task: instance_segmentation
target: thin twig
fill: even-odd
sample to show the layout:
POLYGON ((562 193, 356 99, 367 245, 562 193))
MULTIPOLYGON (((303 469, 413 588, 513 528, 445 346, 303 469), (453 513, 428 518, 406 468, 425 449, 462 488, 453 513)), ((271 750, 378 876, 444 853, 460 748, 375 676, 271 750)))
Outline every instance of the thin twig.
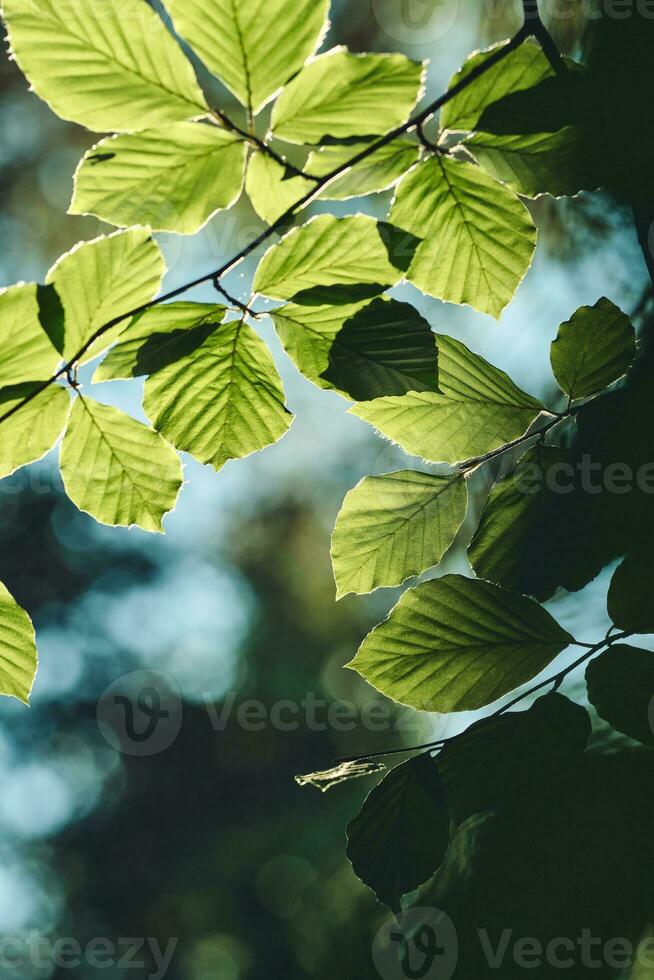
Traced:
POLYGON ((548 413, 554 416, 547 424, 536 430, 529 431, 521 436, 485 454, 466 460, 458 465, 459 472, 465 475, 469 475, 481 465, 498 457, 511 450, 520 446, 534 438, 543 438, 554 426, 577 413, 575 409, 569 408, 563 413, 548 413))
POLYGON ((213 117, 219 122, 221 126, 234 133, 242 137, 243 140, 255 146, 262 152, 270 157, 283 167, 295 175, 304 179, 313 181, 317 183, 321 178, 307 173, 286 160, 280 155, 270 146, 253 133, 241 128, 222 111, 213 107, 211 111, 213 117))
POLYGON ((551 35, 545 25, 540 14, 538 0, 523 0, 524 23, 528 28, 528 34, 536 38, 540 45, 550 65, 556 74, 563 75, 567 70, 561 54, 551 35))
POLYGON ((74 356, 47 380, 43 382, 10 409, 0 416, 0 425, 67 373, 70 367, 80 360, 100 337, 117 325, 152 308, 174 299, 197 287, 224 277, 267 241, 293 217, 316 199, 324 189, 352 167, 403 135, 425 122, 462 91, 517 49, 533 32, 526 21, 515 35, 503 46, 495 50, 485 61, 478 65, 438 98, 407 121, 365 147, 351 158, 319 179, 312 188, 234 256, 220 267, 162 295, 158 298, 115 317, 95 330, 74 356))
POLYGON ((223 295, 232 305, 236 307, 242 312, 256 319, 260 318, 260 314, 255 312, 246 304, 245 304, 230 294, 221 284, 218 278, 216 278, 213 283, 215 289, 223 295))

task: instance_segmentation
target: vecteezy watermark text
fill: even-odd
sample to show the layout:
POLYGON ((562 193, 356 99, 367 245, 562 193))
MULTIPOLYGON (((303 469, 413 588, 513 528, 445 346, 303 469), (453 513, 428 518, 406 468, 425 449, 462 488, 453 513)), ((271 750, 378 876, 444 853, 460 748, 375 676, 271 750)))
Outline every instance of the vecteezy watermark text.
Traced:
POLYGON ((0 969, 16 971, 29 966, 37 970, 50 970, 54 967, 60 969, 119 970, 137 969, 150 980, 163 980, 167 973, 178 943, 178 937, 170 938, 164 947, 154 937, 121 937, 114 941, 106 937, 93 937, 83 943, 73 937, 53 937, 34 930, 16 936, 0 936, 0 969))

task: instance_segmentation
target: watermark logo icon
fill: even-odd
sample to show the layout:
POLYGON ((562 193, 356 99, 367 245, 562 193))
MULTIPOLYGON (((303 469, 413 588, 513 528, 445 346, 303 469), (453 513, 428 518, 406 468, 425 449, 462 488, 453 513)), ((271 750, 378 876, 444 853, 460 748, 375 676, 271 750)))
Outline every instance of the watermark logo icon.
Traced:
POLYGON ((179 690, 174 680, 168 675, 159 671, 139 670, 120 677, 107 688, 98 702, 97 720, 100 730, 107 741, 121 753, 134 756, 148 756, 160 753, 169 747, 178 736, 182 721, 182 704, 179 690))
POLYGON ((387 36, 406 45, 423 45, 435 42, 447 36, 456 23, 459 11, 459 0, 400 0, 399 4, 385 0, 373 0, 372 9, 377 22, 387 36))
POLYGON ((456 968, 458 957, 458 938, 454 924, 447 914, 435 908, 412 908, 386 920, 374 938, 372 952, 374 964, 382 980, 450 980, 456 968))

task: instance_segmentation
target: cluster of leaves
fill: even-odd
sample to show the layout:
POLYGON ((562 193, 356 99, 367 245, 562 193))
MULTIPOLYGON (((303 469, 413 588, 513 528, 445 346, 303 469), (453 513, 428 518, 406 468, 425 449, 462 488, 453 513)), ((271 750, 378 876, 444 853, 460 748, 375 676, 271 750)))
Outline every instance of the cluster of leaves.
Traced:
MULTIPOLYGON (((537 232, 524 198, 569 195, 598 185, 574 106, 580 67, 548 57, 526 26, 513 39, 468 59, 441 101, 411 116, 422 93, 425 66, 400 55, 352 54, 340 47, 315 56, 327 29, 328 1, 166 0, 175 31, 242 104, 247 121, 241 126, 208 104, 186 56, 146 0, 118 0, 61 6, 56 0, 3 0, 11 50, 35 90, 59 115, 98 132, 112 131, 86 154, 76 172, 71 212, 95 215, 123 230, 77 246, 53 265, 44 285, 20 284, 0 293, 1 477, 42 456, 62 437, 61 468, 65 489, 76 505, 103 523, 159 531, 183 484, 179 450, 217 469, 279 440, 292 420, 272 357, 250 323, 257 293, 282 303, 270 313, 282 344, 302 375, 354 403, 349 410, 412 455, 450 468, 438 474, 412 468, 365 479, 346 496, 333 536, 333 563, 338 596, 397 585, 438 565, 467 516, 467 479, 477 468, 518 447, 529 451, 492 491, 468 552, 477 579, 450 574, 412 587, 364 642, 351 665, 383 694, 418 709, 449 712, 483 708, 532 679, 575 641, 523 588, 520 565, 523 547, 551 489, 546 475, 566 456, 549 435, 561 422, 579 424, 596 396, 623 376, 637 352, 633 324, 608 298, 578 310, 560 329, 550 355, 554 375, 568 403, 563 411, 548 408, 463 343, 435 332, 415 308, 387 294, 403 280, 434 297, 499 317, 530 267, 537 232), (387 219, 322 214, 286 232, 259 261, 248 305, 232 300, 221 286, 221 270, 190 285, 214 279, 227 304, 162 303, 163 259, 151 231, 194 233, 244 189, 268 227, 257 241, 265 241, 315 198, 341 200, 395 188, 387 219), (103 355, 93 381, 145 376, 144 424, 78 390, 76 367, 103 355), (422 126, 442 104, 438 133, 429 139, 422 126), (266 133, 257 136, 257 118, 274 98, 266 133), (534 490, 525 492, 522 480, 526 469, 541 475, 534 490), (283 152, 304 153, 302 167, 286 161, 283 152)), ((437 764, 424 753, 392 771, 369 797, 350 829, 349 854, 358 873, 393 908, 442 862, 459 809, 460 774, 485 767, 476 727, 443 749, 437 764)), ((651 655, 615 643, 617 637, 654 630, 642 582, 628 557, 614 577, 608 609, 619 632, 590 648, 589 694, 601 715, 622 732, 649 742, 640 677, 652 681, 651 655)), ((0 605, 0 681, 4 692, 27 700, 36 664, 32 625, 5 590, 0 605)), ((550 694, 521 716, 498 713, 484 723, 484 744, 516 744, 524 726, 544 725, 587 735, 584 710, 550 694)), ((324 785, 371 767, 359 764, 313 780, 324 785)))

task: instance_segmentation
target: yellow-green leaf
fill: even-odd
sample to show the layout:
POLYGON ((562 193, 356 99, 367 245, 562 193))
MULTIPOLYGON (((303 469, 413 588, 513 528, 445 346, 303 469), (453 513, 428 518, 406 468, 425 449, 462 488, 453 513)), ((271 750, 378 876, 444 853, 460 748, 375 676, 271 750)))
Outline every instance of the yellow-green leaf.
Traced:
POLYGON ((536 229, 526 208, 511 190, 474 165, 439 154, 426 160, 408 174, 398 186, 389 220, 393 225, 424 239, 416 251, 406 277, 427 294, 457 304, 465 304, 497 318, 510 301, 530 266, 536 245, 536 229))
POLYGON ((88 0, 72 3, 59 0, 3 0, 3 15, 7 25, 11 50, 35 91, 60 116, 97 132, 116 131, 136 131, 203 115, 208 109, 190 64, 155 12, 145 0, 88 0))
MULTIPOLYGON (((48 273, 47 282, 55 288, 64 311, 64 357, 71 358, 103 326, 115 318, 131 311, 152 300, 159 291, 165 268, 162 253, 147 229, 131 229, 87 242, 82 242, 60 258, 48 273)), ((102 335, 84 356, 82 362, 92 359, 109 346, 124 327, 123 322, 102 335)))
POLYGON ((443 477, 418 471, 406 470, 363 479, 346 497, 336 522, 332 539, 332 558, 338 599, 349 593, 366 594, 380 587, 395 586, 437 564, 453 542, 466 514, 467 496, 465 482, 461 476, 443 477))
POLYGON ((116 226, 147 225, 154 230, 193 234, 200 230, 218 210, 229 208, 239 197, 243 183, 247 150, 243 140, 217 127, 199 123, 182 122, 135 134, 119 135, 103 140, 91 148, 82 159, 75 175, 73 199, 69 209, 70 214, 92 214, 116 226))
POLYGON ((23 608, 17 603, 4 584, 0 582, 0 694, 14 697, 28 705, 38 662, 35 640, 35 632, 30 618, 23 608))
MULTIPOLYGON (((70 409, 70 397, 67 391, 57 384, 52 384, 0 424, 0 479, 10 475, 21 467, 39 460, 54 447, 66 425, 70 409)), ((17 405, 37 387, 34 383, 27 383, 0 388, 0 415, 3 415, 17 405)))
POLYGON ((163 532, 163 516, 174 509, 183 480, 182 466, 177 454, 157 432, 113 407, 99 403, 85 396, 78 396, 72 410, 70 423, 62 444, 60 464, 65 490, 77 507, 102 523, 114 526, 138 526, 147 531, 163 532))
POLYGON ((38 287, 34 284, 21 284, 0 290, 0 386, 11 385, 36 379, 45 380, 53 374, 61 358, 40 322, 39 313, 38 287))
POLYGON ((218 76, 248 110, 256 114, 291 77, 297 73, 307 59, 318 47, 328 24, 329 0, 271 0, 209 0, 164 0, 177 31, 190 45, 213 73, 218 76))
POLYGON ((240 319, 220 325, 192 354, 164 367, 145 382, 144 408, 156 429, 178 449, 188 452, 200 462, 209 464, 218 470, 229 460, 244 457, 277 442, 291 425, 292 415, 285 407, 284 390, 268 349, 250 326, 240 319))
POLYGON ((336 48, 312 60, 284 89, 273 108, 271 127, 275 137, 294 143, 320 144, 325 138, 344 139, 384 134, 407 120, 420 94, 424 66, 399 54, 353 54, 341 48, 336 48))

